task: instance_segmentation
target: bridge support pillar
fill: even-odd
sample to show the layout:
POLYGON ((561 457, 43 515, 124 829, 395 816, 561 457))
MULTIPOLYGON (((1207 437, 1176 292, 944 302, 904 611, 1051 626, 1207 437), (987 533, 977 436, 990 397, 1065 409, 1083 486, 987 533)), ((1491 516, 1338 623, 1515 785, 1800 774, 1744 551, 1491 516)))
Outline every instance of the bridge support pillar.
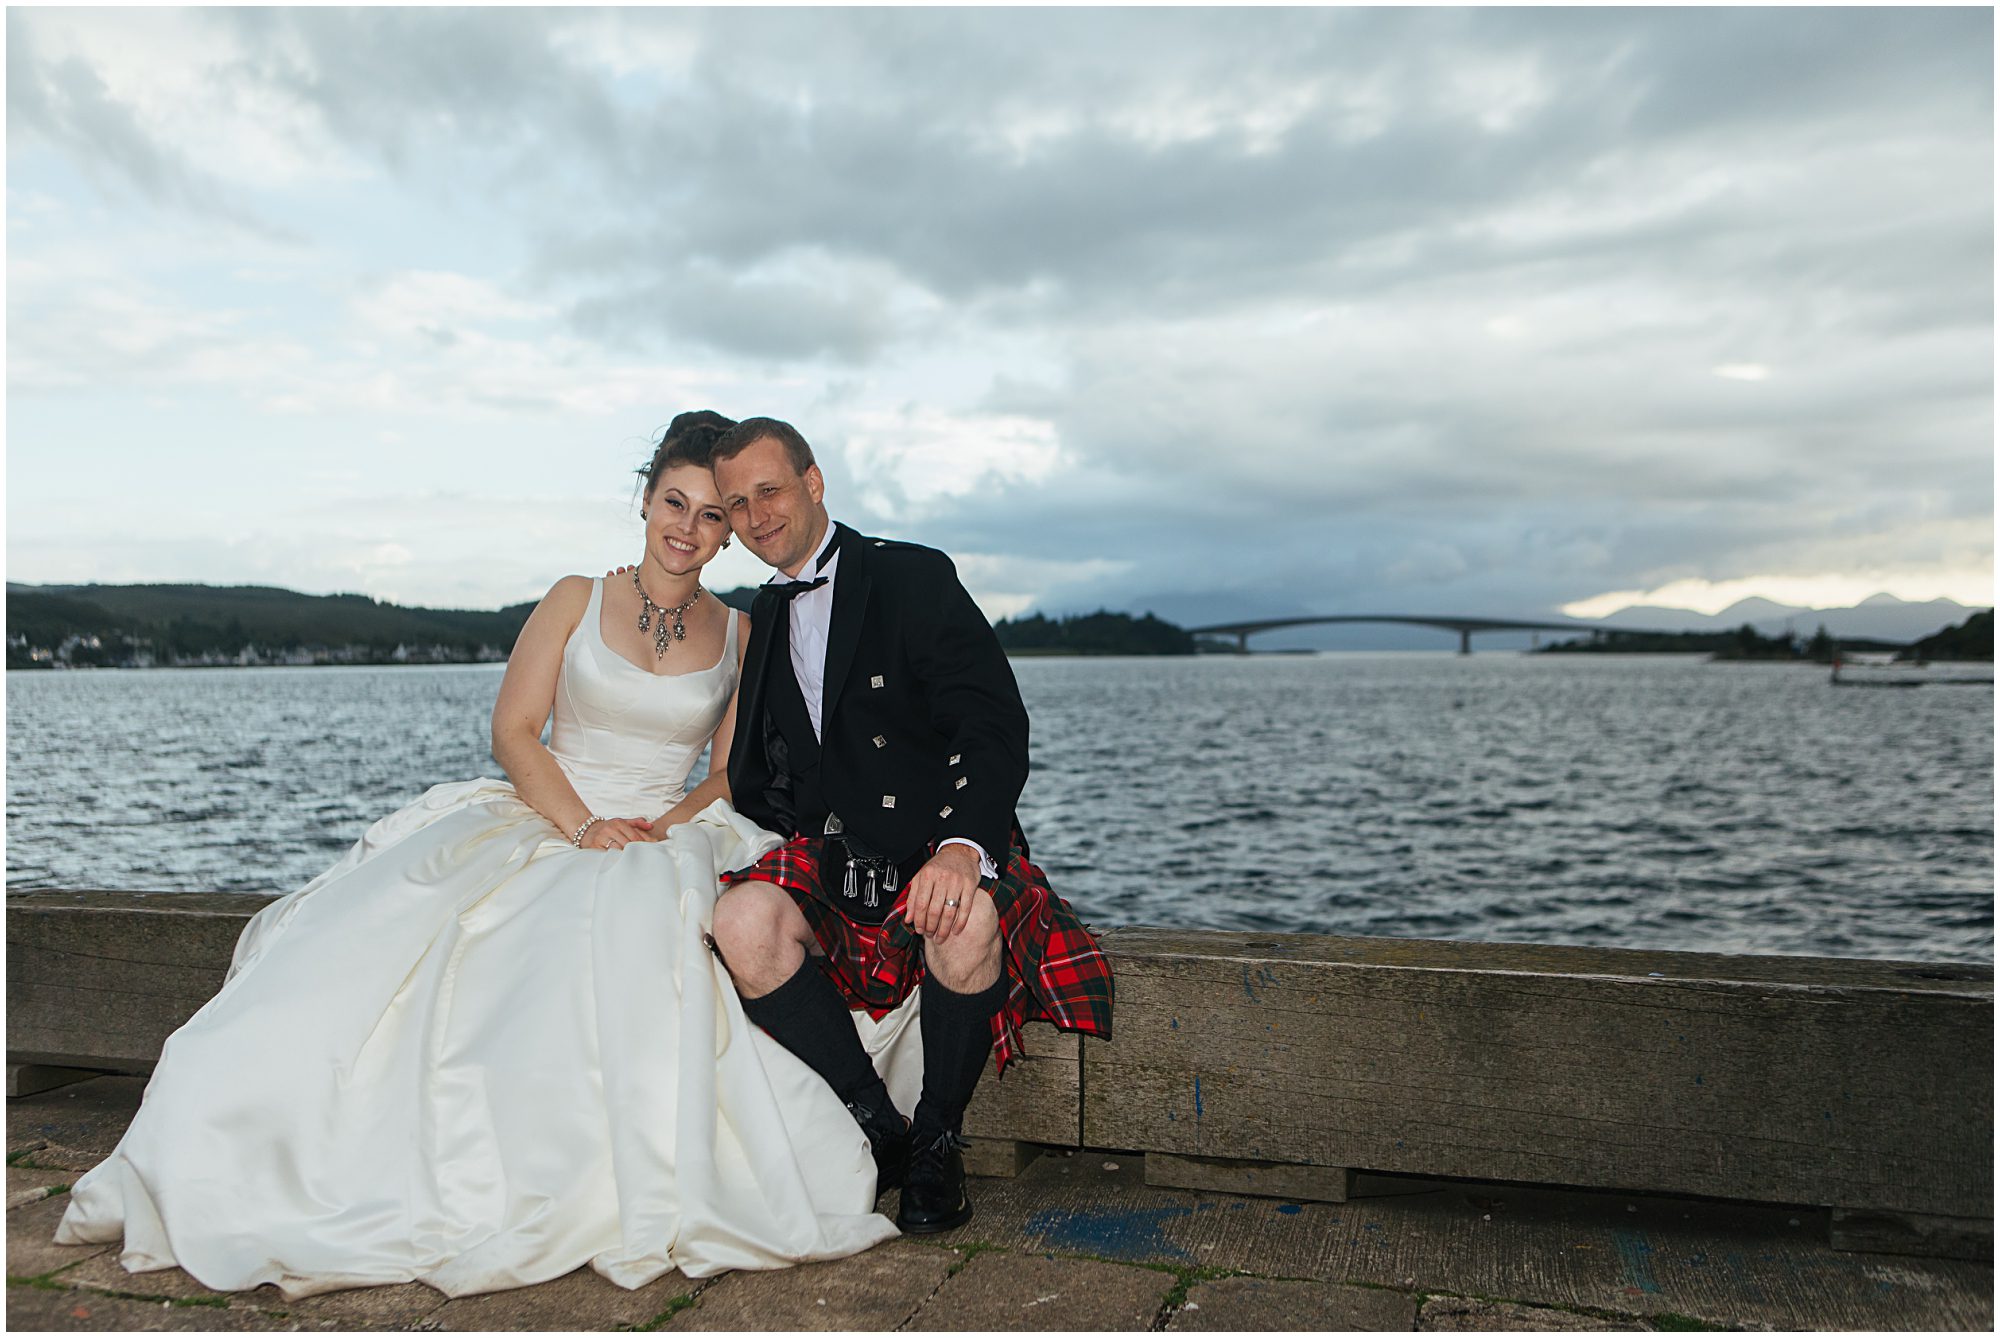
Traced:
POLYGON ((1248 638, 1249 634, 1247 631, 1237 632, 1238 648, 1240 654, 1248 655, 1248 638))
POLYGON ((1459 633, 1460 637, 1459 655, 1468 656, 1472 653, 1470 637, 1471 637, 1471 629, 1462 628, 1459 633))

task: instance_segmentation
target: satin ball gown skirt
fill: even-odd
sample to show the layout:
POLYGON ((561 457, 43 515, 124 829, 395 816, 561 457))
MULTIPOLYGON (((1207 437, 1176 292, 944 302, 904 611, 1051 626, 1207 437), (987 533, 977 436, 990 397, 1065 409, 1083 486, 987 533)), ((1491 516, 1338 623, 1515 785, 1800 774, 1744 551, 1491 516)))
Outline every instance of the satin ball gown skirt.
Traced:
MULTIPOLYGON (((223 989, 168 1041, 133 1124, 110 1157, 75 1184, 58 1242, 125 1241, 120 1261, 135 1272, 179 1265, 208 1287, 228 1291, 274 1282, 290 1298, 346 1287, 419 1280, 453 1296, 547 1281, 586 1263, 616 1284, 634 1289, 677 1267, 693 1278, 853 1254, 896 1233, 873 1208, 874 1167, 863 1135, 823 1080, 745 1019, 728 975, 703 943, 722 870, 747 864, 777 841, 719 801, 660 841, 613 852, 576 851, 504 783, 484 780, 441 786, 377 824, 326 874, 262 910, 245 929, 223 989)), ((913 1014, 857 1023, 902 1102, 913 1103, 922 1072, 913 1014)))

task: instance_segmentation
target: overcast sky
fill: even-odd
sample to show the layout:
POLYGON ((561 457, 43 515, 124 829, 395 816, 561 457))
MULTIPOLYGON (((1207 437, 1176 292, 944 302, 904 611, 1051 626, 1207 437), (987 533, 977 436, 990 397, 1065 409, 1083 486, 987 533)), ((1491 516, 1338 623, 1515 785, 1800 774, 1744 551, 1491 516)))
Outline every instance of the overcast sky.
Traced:
MULTIPOLYGON (((1993 47, 1990 10, 102 11, 10 8, 8 12, 8 579, 260 583, 478 608, 537 597, 559 575, 637 558, 640 530, 630 471, 673 413, 693 406, 791 419, 819 449, 835 514, 862 529, 946 548, 990 613, 1093 607, 1536 614, 1662 601, 1712 609, 1743 593, 1834 605, 1874 592, 1992 602, 1993 47)), ((739 546, 710 571, 719 589, 763 577, 739 546)))

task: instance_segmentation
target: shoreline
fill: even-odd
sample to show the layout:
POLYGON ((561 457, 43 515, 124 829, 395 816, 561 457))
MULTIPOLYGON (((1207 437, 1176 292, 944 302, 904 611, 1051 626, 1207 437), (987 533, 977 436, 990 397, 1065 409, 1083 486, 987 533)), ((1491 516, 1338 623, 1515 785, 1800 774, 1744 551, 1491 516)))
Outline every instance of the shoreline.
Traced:
MULTIPOLYGON (((1133 660, 1241 662, 1251 660, 1294 660, 1304 658, 1364 657, 1400 657, 1463 660, 1528 658, 1568 661, 1603 661, 1664 660, 1723 665, 1759 665, 1827 672, 1829 665, 1813 661, 1754 658, 1716 658, 1707 652, 1645 651, 1554 654, 1537 648, 1492 648, 1467 656, 1446 648, 1317 649, 1301 648, 1232 652, 1199 652, 1185 655, 1053 650, 1010 650, 1005 653, 1010 660, 1133 660)), ((71 665, 67 664, 11 665, 4 670, 9 674, 40 675, 78 673, 141 673, 161 671, 204 671, 322 669, 420 669, 506 667, 507 659, 407 662, 367 661, 290 664, 71 665)), ((1922 662, 1931 665, 1992 665, 1994 661, 1936 660, 1922 662)))

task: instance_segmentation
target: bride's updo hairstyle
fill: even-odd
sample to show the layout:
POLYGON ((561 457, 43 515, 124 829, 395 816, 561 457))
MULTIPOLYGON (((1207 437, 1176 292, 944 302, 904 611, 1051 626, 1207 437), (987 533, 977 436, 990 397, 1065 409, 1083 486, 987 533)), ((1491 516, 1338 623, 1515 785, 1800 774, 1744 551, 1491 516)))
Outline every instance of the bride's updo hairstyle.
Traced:
POLYGON ((717 441, 737 423, 710 409, 681 412, 670 423, 657 443, 648 463, 635 471, 643 480, 642 498, 650 498, 661 474, 669 468, 690 464, 711 469, 713 449, 717 441))

